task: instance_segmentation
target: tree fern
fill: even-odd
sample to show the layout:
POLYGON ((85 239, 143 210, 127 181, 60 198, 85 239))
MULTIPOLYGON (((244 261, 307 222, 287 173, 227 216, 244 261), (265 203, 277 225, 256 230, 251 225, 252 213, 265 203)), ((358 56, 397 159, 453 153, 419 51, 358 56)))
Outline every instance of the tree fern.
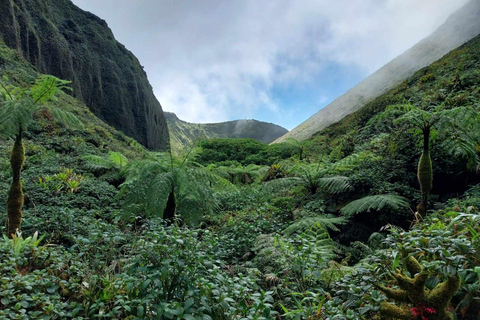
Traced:
POLYGON ((319 179, 318 180, 318 188, 324 192, 328 194, 335 194, 345 192, 352 189, 349 178, 344 176, 332 176, 328 177, 323 177, 319 179))
POLYGON ((297 139, 290 137, 286 139, 286 143, 292 146, 297 150, 300 162, 301 161, 302 161, 304 157, 304 152, 306 148, 312 144, 312 142, 308 140, 300 141, 297 140, 297 139))
POLYGON ((48 112, 52 114, 55 119, 56 120, 72 128, 84 129, 83 128, 83 124, 73 113, 62 110, 58 108, 52 107, 49 107, 45 108, 48 112))
POLYGON ((156 216, 163 217, 166 212, 168 200, 176 213, 182 217, 185 221, 196 222, 204 215, 213 212, 216 208, 216 201, 212 194, 212 187, 217 176, 203 167, 190 167, 187 162, 178 163, 173 159, 168 164, 167 156, 153 153, 146 159, 130 162, 122 171, 127 181, 121 185, 119 197, 124 199, 124 207, 125 217, 134 218, 135 216, 150 217, 156 216))
POLYGON ((32 116, 33 112, 37 109, 37 106, 33 104, 33 99, 26 97, 18 101, 14 100, 8 100, 3 102, 0 108, 0 134, 5 137, 14 137, 19 133, 20 127, 24 129, 28 126, 29 123, 33 120, 32 116))
POLYGON ((40 109, 44 109, 48 110, 59 120, 68 125, 82 127, 82 123, 72 114, 55 108, 41 106, 46 102, 54 99, 56 94, 66 87, 69 82, 61 80, 52 76, 45 75, 38 78, 33 86, 28 89, 21 89, 13 86, 0 83, 2 89, 0 111, 0 135, 7 137, 15 137, 15 142, 12 151, 10 161, 13 174, 13 178, 8 195, 7 206, 7 235, 11 237, 20 229, 22 218, 22 211, 24 196, 22 190, 21 173, 25 159, 25 151, 23 143, 23 132, 27 129, 28 125, 33 119, 33 114, 40 109))
POLYGON ((47 101, 55 99, 55 95, 59 93, 63 89, 68 89, 67 85, 69 82, 47 75, 43 75, 38 78, 33 86, 27 89, 22 89, 9 85, 2 84, 2 90, 7 93, 3 95, 4 99, 0 108, 0 135, 8 137, 13 137, 17 135, 20 129, 26 130, 28 126, 33 120, 33 114, 37 111, 44 109, 48 111, 59 121, 69 126, 76 128, 82 128, 83 124, 73 114, 54 107, 44 105, 47 101))
POLYGON ((478 162, 478 156, 475 148, 479 145, 478 128, 480 124, 480 118, 477 110, 471 107, 465 107, 449 108, 448 102, 454 91, 453 89, 439 106, 431 106, 425 109, 410 104, 396 105, 392 105, 387 107, 384 112, 378 114, 369 121, 368 126, 375 123, 383 124, 388 123, 389 127, 400 124, 415 136, 421 137, 422 141, 423 151, 419 161, 417 173, 422 195, 422 202, 417 206, 417 210, 421 215, 425 215, 427 210, 429 195, 432 188, 433 175, 432 164, 430 154, 430 145, 440 133, 444 136, 446 140, 455 141, 455 143, 445 143, 446 150, 449 150, 451 154, 468 158, 469 167, 474 168, 478 162))
POLYGON ((122 154, 123 153, 110 151, 108 154, 108 158, 114 167, 119 168, 119 169, 124 167, 128 162, 128 159, 122 154))
POLYGON ((322 228, 326 230, 339 231, 337 226, 346 223, 347 220, 343 217, 337 217, 330 215, 318 214, 314 214, 310 213, 310 214, 289 225, 283 232, 286 235, 291 235, 297 233, 303 233, 313 228, 322 228))
POLYGON ((345 172, 352 171, 364 161, 367 159, 371 158, 375 158, 374 154, 372 152, 366 151, 360 151, 362 152, 355 153, 348 156, 334 163, 331 167, 334 171, 341 172, 345 172))
POLYGON ((350 217, 363 212, 369 212, 373 210, 378 211, 383 209, 387 207, 393 209, 401 209, 408 208, 409 204, 408 199, 397 195, 388 194, 384 195, 377 195, 367 196, 363 198, 353 201, 349 203, 340 210, 342 214, 346 217, 350 217))
POLYGON ((329 176, 329 164, 325 162, 321 162, 311 165, 301 164, 294 167, 290 170, 295 176, 295 179, 302 185, 303 185, 309 194, 314 195, 318 192, 322 192, 328 194, 334 194, 344 192, 352 188, 351 187, 348 177, 342 176, 329 176))
POLYGON ((301 181, 298 178, 294 177, 285 177, 287 178, 283 178, 272 180, 262 183, 261 188, 261 193, 267 196, 274 194, 280 194, 285 193, 289 191, 295 186, 299 185, 301 181))
POLYGON ((127 165, 128 160, 122 153, 110 151, 107 157, 104 157, 96 155, 86 155, 81 158, 85 161, 85 166, 88 168, 96 171, 101 170, 106 170, 114 168, 121 169, 127 165))
POLYGON ((112 166, 111 162, 106 158, 101 156, 95 155, 85 155, 81 157, 85 163, 85 167, 94 171, 98 171, 103 169, 106 170, 111 168, 112 166))

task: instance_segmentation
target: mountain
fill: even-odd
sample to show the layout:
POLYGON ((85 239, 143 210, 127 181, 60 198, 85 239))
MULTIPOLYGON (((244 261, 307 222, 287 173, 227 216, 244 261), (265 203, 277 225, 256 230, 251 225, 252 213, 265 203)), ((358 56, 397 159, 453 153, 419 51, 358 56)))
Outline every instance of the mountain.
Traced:
POLYGON ((255 120, 239 120, 216 123, 209 123, 203 124, 191 123, 181 120, 173 113, 165 112, 165 115, 169 130, 172 150, 179 151, 197 139, 228 138, 251 138, 266 143, 270 143, 279 137, 287 133, 288 130, 280 126, 270 123, 263 122, 255 120))
POLYGON ((0 36, 6 45, 16 50, 42 73, 52 74, 60 78, 72 81, 73 95, 83 101, 92 112, 109 124, 135 139, 150 149, 165 149, 168 144, 168 130, 161 106, 155 97, 142 66, 134 55, 115 39, 106 22, 96 16, 77 7, 69 0, 1 0, 0 5, 0 36))
POLYGON ((454 49, 480 34, 480 0, 473 0, 454 13, 433 33, 368 77, 357 85, 288 133, 274 142, 284 142, 286 138, 291 137, 301 141, 307 139, 328 126, 363 107, 366 103, 379 96, 411 76, 420 69, 429 65, 454 49))

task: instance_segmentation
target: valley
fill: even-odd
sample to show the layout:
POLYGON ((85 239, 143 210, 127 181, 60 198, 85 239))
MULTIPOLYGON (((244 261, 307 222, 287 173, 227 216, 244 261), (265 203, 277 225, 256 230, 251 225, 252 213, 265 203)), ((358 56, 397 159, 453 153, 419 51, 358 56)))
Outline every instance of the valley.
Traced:
POLYGON ((227 320, 228 319, 477 319, 480 317, 480 32, 478 18, 479 1, 474 0, 450 18, 442 28, 290 132, 279 125, 247 119, 210 124, 190 123, 164 111, 154 96, 145 74, 134 56, 115 40, 104 21, 90 13, 77 11, 69 1, 37 0, 40 10, 29 12, 25 1, 8 1, 0 6, 1 15, 23 31, 8 33, 5 20, 0 28, 0 319, 184 319, 184 320, 227 320), (50 50, 61 57, 63 68, 54 72, 50 50), (454 44, 436 47, 450 33, 459 32, 454 44), (423 58, 407 69, 402 64, 416 53, 423 58), (49 21, 50 37, 46 41, 40 21, 49 21), (57 27, 71 9, 76 19, 57 27), (66 51, 50 50, 32 51, 31 47, 52 46, 66 51), (96 62, 102 67, 111 66, 107 73, 92 70, 96 62), (91 51, 93 58, 80 58, 79 49, 91 51), (27 47, 24 40, 26 29, 33 40, 27 47), (95 37, 87 32, 94 23, 95 37))

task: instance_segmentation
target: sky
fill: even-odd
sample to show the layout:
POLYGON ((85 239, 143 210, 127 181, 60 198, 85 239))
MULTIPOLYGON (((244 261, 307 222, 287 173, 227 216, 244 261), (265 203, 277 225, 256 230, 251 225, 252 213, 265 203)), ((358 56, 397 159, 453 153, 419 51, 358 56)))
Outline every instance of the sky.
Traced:
POLYGON ((239 119, 254 119, 275 123, 291 130, 354 86, 363 79, 431 33, 443 23, 449 15, 469 1, 466 0, 82 0, 72 0, 76 5, 99 16, 106 21, 117 39, 136 55, 147 74, 156 96, 164 111, 175 112, 180 119, 194 123, 217 122, 239 119))

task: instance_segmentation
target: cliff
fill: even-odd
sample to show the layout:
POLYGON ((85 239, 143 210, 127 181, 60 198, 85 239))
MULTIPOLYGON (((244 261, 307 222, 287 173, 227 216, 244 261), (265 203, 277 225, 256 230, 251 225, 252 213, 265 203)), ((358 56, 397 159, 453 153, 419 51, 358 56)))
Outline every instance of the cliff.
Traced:
POLYGON ((52 74, 60 78, 72 81, 73 95, 84 102, 91 111, 104 121, 135 139, 150 149, 165 149, 168 145, 168 130, 160 103, 156 100, 146 75, 136 57, 121 44, 117 42, 105 21, 90 13, 80 9, 69 0, 1 0, 0 5, 0 36, 6 45, 15 49, 42 73, 52 74))

